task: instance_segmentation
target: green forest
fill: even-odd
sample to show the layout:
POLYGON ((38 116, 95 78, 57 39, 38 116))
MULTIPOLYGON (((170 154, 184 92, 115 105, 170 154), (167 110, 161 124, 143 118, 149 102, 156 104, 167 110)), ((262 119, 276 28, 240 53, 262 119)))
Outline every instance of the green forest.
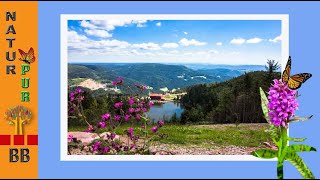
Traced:
POLYGON ((258 71, 246 73, 245 74, 221 83, 203 84, 192 86, 187 89, 187 94, 180 100, 185 109, 181 116, 180 123, 189 123, 187 122, 197 123, 202 121, 208 123, 265 123, 260 105, 260 100, 259 87, 262 87, 266 92, 273 79, 281 77, 281 73, 276 71, 280 68, 278 64, 273 61, 268 61, 268 65, 266 67, 266 71, 258 71))
MULTIPOLYGON (((171 119, 171 123, 182 124, 196 124, 200 123, 207 124, 219 124, 234 123, 238 124, 243 123, 264 123, 265 121, 262 114, 260 103, 259 87, 262 87, 265 91, 269 90, 267 89, 275 78, 280 78, 281 74, 277 70, 279 69, 279 65, 273 61, 269 61, 265 71, 258 71, 250 72, 223 82, 217 82, 190 86, 184 89, 187 93, 179 100, 184 109, 184 110, 179 119, 174 115, 171 119)), ((126 98, 126 94, 117 94, 102 90, 97 90, 93 91, 89 89, 81 88, 85 91, 83 105, 85 116, 89 117, 89 123, 95 124, 101 119, 101 115, 107 112, 112 112, 114 103, 126 98)), ((68 123, 72 126, 81 126, 86 125, 84 122, 76 118, 70 117, 68 123)), ((73 87, 68 90, 72 91, 77 87, 73 87)))

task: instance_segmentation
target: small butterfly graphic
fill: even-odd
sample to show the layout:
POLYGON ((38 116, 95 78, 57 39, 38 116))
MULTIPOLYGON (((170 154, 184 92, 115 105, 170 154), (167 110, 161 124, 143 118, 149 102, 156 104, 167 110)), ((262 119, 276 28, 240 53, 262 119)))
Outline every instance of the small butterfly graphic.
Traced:
POLYGON ((18 49, 21 56, 21 58, 19 58, 19 60, 29 64, 35 62, 34 49, 31 47, 28 52, 29 53, 27 53, 20 49, 18 49))
POLYGON ((295 90, 301 87, 302 84, 310 78, 312 77, 312 74, 308 73, 302 73, 296 74, 292 76, 290 76, 291 66, 291 58, 290 55, 286 65, 284 72, 283 70, 282 78, 282 82, 286 83, 290 89, 295 90))

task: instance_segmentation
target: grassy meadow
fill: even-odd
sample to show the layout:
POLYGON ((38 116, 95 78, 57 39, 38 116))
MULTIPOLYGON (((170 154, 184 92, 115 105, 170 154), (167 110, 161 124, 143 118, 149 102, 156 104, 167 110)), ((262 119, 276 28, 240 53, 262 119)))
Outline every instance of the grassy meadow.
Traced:
MULTIPOLYGON (((213 146, 231 146, 254 147, 261 147, 263 142, 270 142, 271 140, 268 134, 265 130, 269 124, 241 124, 237 126, 234 124, 228 124, 206 125, 183 125, 165 124, 158 133, 162 133, 167 136, 165 136, 162 138, 155 139, 159 142, 163 144, 168 144, 182 146, 196 146, 205 148, 209 148, 213 146)), ((131 126, 130 124, 126 124, 119 126, 116 130, 117 135, 126 135, 126 130, 130 127, 134 127, 135 131, 139 132, 140 126, 135 125, 131 126)), ((69 132, 81 131, 83 132, 87 127, 69 127, 69 132)), ((150 131, 151 125, 148 131, 150 131)))

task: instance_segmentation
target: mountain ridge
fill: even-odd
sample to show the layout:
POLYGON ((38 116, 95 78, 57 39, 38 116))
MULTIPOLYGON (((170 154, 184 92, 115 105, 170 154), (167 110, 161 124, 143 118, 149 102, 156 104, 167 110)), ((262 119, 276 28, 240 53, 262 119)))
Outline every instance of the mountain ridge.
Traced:
POLYGON ((109 83, 114 80, 121 76, 126 83, 131 84, 140 84, 149 86, 153 87, 154 91, 158 91, 161 88, 166 87, 169 89, 184 88, 192 85, 199 84, 205 84, 215 82, 221 82, 243 74, 243 71, 226 69, 222 68, 210 69, 195 70, 188 67, 183 64, 175 65, 171 64, 151 63, 82 63, 68 63, 68 79, 81 78, 89 78, 100 81, 105 83, 109 83))

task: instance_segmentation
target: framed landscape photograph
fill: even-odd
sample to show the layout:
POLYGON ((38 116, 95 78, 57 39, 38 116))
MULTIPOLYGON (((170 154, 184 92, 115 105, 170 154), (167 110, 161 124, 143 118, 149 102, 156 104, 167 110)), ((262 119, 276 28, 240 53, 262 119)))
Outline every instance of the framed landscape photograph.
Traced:
POLYGON ((276 147, 268 133, 268 124, 262 114, 259 87, 267 91, 273 79, 279 79, 289 56, 289 17, 285 14, 151 14, 76 14, 61 15, 61 93, 61 125, 61 160, 70 161, 209 161, 219 160, 242 161, 262 161, 250 154, 260 148, 272 149, 276 147))

